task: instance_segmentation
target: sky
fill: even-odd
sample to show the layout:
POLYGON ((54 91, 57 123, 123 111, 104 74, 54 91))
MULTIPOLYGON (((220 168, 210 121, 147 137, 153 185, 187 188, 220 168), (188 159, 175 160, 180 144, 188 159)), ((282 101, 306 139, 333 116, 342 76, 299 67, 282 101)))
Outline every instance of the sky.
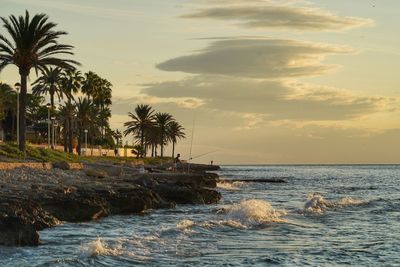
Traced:
MULTIPOLYGON (((327 164, 400 163, 400 104, 400 80, 398 74, 400 67, 400 37, 396 33, 400 24, 400 0, 317 0, 311 1, 293 0, 105 0, 0 0, 0 16, 19 15, 27 9, 32 13, 46 13, 59 29, 69 32, 60 42, 74 45, 75 59, 82 63, 82 72, 92 70, 113 83, 112 129, 123 129, 123 124, 137 104, 150 104, 158 111, 171 113, 186 129, 187 138, 178 143, 177 150, 185 160, 191 156, 195 162, 214 162, 218 164, 327 164)), ((0 75, 0 80, 13 85, 18 79, 16 67, 7 67, 0 75)), ((126 141, 132 143, 132 138, 127 136, 126 141)), ((32 73, 31 82, 36 78, 32 73)))

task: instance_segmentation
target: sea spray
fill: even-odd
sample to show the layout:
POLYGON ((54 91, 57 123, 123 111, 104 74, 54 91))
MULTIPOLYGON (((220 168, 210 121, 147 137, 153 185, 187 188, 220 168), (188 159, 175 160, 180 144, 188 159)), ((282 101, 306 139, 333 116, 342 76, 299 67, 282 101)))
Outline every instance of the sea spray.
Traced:
POLYGON ((225 181, 221 181, 217 183, 217 188, 230 191, 231 190, 239 190, 239 188, 243 186, 244 182, 240 182, 236 181, 236 182, 225 181))
POLYGON ((236 228, 249 228, 259 226, 267 223, 280 222, 286 221, 280 217, 287 214, 283 211, 278 211, 273 208, 267 201, 255 199, 251 199, 247 200, 243 200, 240 202, 226 207, 219 212, 225 212, 226 219, 218 223, 220 224, 236 228))
POLYGON ((195 224, 195 222, 190 220, 185 219, 183 220, 182 220, 176 225, 177 229, 184 230, 185 230, 194 226, 195 224))
POLYGON ((121 254, 119 249, 117 248, 109 248, 105 242, 102 239, 98 238, 99 239, 90 242, 82 246, 82 255, 86 257, 94 257, 100 255, 106 255, 117 256, 121 254))
POLYGON ((336 201, 334 200, 331 201, 324 198, 324 196, 318 193, 312 193, 307 196, 307 201, 304 206, 303 211, 303 213, 321 215, 319 214, 324 214, 327 210, 332 209, 344 208, 344 207, 361 205, 366 203, 368 203, 364 201, 359 199, 355 199, 351 197, 345 197, 336 201))

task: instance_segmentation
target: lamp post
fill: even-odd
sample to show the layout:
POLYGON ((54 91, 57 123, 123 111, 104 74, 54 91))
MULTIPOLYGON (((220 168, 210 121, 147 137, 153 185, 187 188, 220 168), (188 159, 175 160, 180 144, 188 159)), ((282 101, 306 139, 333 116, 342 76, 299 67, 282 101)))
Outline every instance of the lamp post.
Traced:
POLYGON ((55 146, 54 138, 55 134, 55 130, 54 125, 55 117, 51 117, 52 127, 52 137, 51 148, 53 149, 55 148, 54 144, 55 146))
POLYGON ((21 84, 19 83, 15 83, 15 86, 14 84, 17 94, 17 143, 19 146, 19 127, 20 129, 19 120, 20 122, 19 115, 19 93, 21 86, 21 84))
POLYGON ((50 142, 52 141, 50 141, 51 135, 50 120, 50 112, 51 104, 49 103, 47 103, 46 106, 48 110, 48 117, 47 121, 48 125, 48 148, 52 147, 51 146, 50 142))
POLYGON ((88 130, 86 129, 84 130, 85 136, 85 155, 86 157, 87 149, 87 138, 88 130))

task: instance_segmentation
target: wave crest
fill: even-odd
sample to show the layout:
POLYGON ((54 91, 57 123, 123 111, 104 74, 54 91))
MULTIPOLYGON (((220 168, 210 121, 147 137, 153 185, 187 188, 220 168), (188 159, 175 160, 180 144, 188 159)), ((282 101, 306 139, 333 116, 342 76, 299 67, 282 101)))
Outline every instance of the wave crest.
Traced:
POLYGON ((94 257, 100 255, 117 256, 121 254, 120 250, 116 248, 113 249, 108 247, 106 243, 102 240, 99 237, 98 239, 90 242, 83 246, 82 247, 82 254, 87 257, 94 257))
POLYGON ((349 206, 355 206, 365 204, 366 202, 362 200, 353 198, 351 197, 345 197, 341 199, 334 201, 326 200, 323 196, 323 195, 317 193, 313 193, 308 195, 307 198, 308 199, 304 206, 303 211, 304 213, 315 214, 324 214, 327 210, 332 209, 343 208, 349 206))
POLYGON ((245 228, 257 226, 268 223, 279 222, 284 222, 285 220, 280 218, 287 213, 283 211, 278 211, 273 208, 271 204, 266 201, 262 200, 252 199, 244 200, 236 204, 234 204, 224 209, 226 213, 226 220, 221 224, 239 228, 245 228))
POLYGON ((221 181, 217 183, 217 188, 225 190, 237 190, 241 187, 243 186, 244 182, 240 182, 236 181, 236 182, 225 181, 221 181))

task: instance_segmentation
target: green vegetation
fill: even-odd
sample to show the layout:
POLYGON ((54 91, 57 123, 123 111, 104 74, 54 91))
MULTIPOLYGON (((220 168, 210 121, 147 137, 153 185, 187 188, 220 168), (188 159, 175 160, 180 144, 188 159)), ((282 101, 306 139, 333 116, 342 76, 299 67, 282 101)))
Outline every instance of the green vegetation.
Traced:
POLYGON ((142 158, 146 156, 150 147, 151 150, 151 157, 157 157, 158 146, 161 148, 161 157, 164 157, 164 146, 171 142, 173 146, 172 153, 172 159, 174 156, 176 143, 178 139, 185 138, 184 128, 179 124, 171 114, 158 112, 154 114, 154 110, 150 105, 137 105, 134 113, 129 113, 129 115, 132 120, 127 122, 124 124, 127 128, 124 132, 125 136, 133 133, 134 138, 139 142, 134 148, 138 151, 137 156, 142 158))
POLYGON ((95 162, 100 160, 112 163, 117 163, 130 162, 136 164, 144 163, 145 164, 163 164, 171 161, 171 158, 150 158, 140 159, 129 157, 86 157, 72 154, 56 150, 49 149, 31 146, 32 145, 27 145, 26 156, 19 150, 18 146, 14 143, 0 143, 0 162, 2 157, 8 158, 8 161, 13 160, 17 161, 22 160, 26 161, 27 160, 37 162, 50 162, 52 163, 57 162, 64 161, 72 163, 89 162, 95 162))
POLYGON ((48 21, 48 17, 44 14, 36 14, 32 18, 27 10, 24 16, 22 15, 18 17, 11 15, 7 18, 1 17, 4 28, 10 37, 8 38, 0 34, 0 71, 5 67, 9 65, 15 65, 19 69, 20 81, 19 121, 19 149, 25 153, 26 147, 26 134, 27 86, 28 76, 33 68, 36 72, 39 70, 43 72, 49 66, 59 67, 65 69, 71 69, 80 64, 74 60, 60 58, 59 56, 72 55, 73 46, 61 44, 57 40, 67 32, 56 30, 57 24, 48 21))
MULTIPOLYGON (((5 141, 18 143, 18 147, 10 143, 1 145, 0 156, 18 159, 28 159, 53 162, 62 160, 73 162, 90 159, 73 154, 74 150, 81 156, 82 147, 87 144, 89 149, 100 147, 105 150, 122 147, 123 137, 121 130, 111 130, 110 125, 112 98, 112 83, 90 70, 83 74, 75 67, 80 65, 77 61, 61 58, 66 55, 73 55, 72 46, 59 43, 59 38, 67 33, 63 31, 56 30, 56 24, 48 21, 48 17, 44 14, 36 14, 32 18, 27 10, 25 15, 17 17, 12 15, 7 18, 0 18, 3 23, 3 27, 9 38, 0 33, 0 73, 7 65, 14 65, 18 68, 21 80, 15 84, 16 92, 12 86, 0 83, 0 128, 5 134, 5 141), (65 153, 25 145, 27 140, 34 144, 47 144, 54 149, 58 145, 63 144, 65 153), (32 69, 39 76, 32 84, 32 93, 27 93, 27 82, 32 69), (17 135, 17 123, 19 127, 19 141, 17 135), (45 97, 50 100, 46 105, 45 97)), ((125 136, 132 134, 135 142, 131 147, 135 154, 143 160, 150 150, 152 159, 146 159, 146 162, 158 162, 158 149, 160 149, 160 157, 164 158, 165 145, 172 144, 172 158, 175 154, 175 147, 179 139, 185 138, 184 129, 171 114, 164 112, 155 112, 150 105, 138 105, 133 113, 128 113, 132 120, 125 123, 125 136)), ((128 160, 120 157, 113 157, 112 161, 128 160)))

